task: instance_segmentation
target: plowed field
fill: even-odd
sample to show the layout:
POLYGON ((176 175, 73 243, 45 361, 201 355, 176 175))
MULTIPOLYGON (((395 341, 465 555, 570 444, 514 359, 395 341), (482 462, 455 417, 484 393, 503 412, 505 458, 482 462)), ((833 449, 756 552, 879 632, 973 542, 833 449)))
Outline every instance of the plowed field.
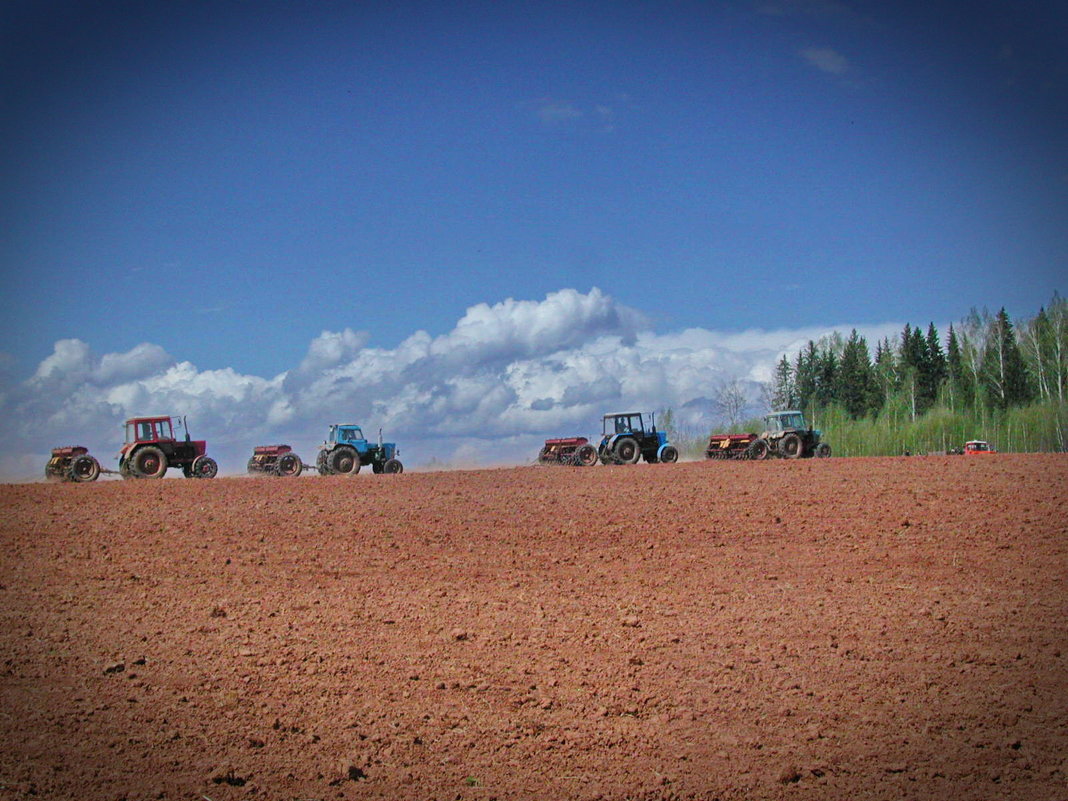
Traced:
POLYGON ((989 456, 513 469, 340 478, 175 480, 1 486, 0 538, 0 799, 661 799, 1066 799, 1068 791, 1068 456, 989 456))

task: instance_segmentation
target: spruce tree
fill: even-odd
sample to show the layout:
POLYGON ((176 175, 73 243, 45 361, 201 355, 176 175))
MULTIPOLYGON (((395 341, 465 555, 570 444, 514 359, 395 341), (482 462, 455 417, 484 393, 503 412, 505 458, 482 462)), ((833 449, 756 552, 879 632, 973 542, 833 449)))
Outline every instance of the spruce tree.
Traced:
POLYGON ((948 340, 946 362, 946 370, 954 409, 970 407, 973 403, 974 393, 970 374, 966 367, 958 338, 954 328, 951 323, 948 340))
POLYGON ((810 340, 804 350, 799 352, 794 373, 794 392, 799 408, 804 409, 816 399, 818 361, 819 357, 814 341, 810 340))
POLYGON ((1015 405, 1023 404, 1032 400, 1034 395, 1025 364, 1017 343, 1012 323, 1003 307, 995 317, 991 324, 982 372, 984 389, 991 404, 1003 409, 1015 405))
POLYGON ((868 413, 872 406, 874 378, 866 341, 853 329, 850 337, 845 344, 841 361, 838 368, 836 397, 852 418, 860 418, 868 413))
POLYGON ((930 404, 936 402, 941 388, 947 377, 947 369, 946 358, 942 349, 938 333, 932 321, 929 326, 925 343, 926 368, 925 383, 925 397, 930 404))
POLYGON ((795 409, 798 405, 794 386, 794 374, 788 359, 784 353, 778 364, 772 382, 771 404, 774 411, 795 409))

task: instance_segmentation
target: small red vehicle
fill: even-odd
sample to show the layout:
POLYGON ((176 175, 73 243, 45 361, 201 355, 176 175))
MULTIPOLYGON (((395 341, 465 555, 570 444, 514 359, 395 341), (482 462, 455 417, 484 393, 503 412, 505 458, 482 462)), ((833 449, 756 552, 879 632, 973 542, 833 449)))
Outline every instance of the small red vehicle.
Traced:
POLYGON ((170 416, 132 418, 125 422, 126 435, 125 442, 119 454, 119 473, 124 478, 162 478, 169 467, 180 467, 186 477, 211 478, 216 476, 218 469, 215 460, 206 455, 206 441, 191 441, 184 417, 177 421, 186 431, 184 440, 177 440, 174 436, 174 422, 170 416))
POLYGON ((964 455, 968 455, 972 456, 993 454, 997 453, 996 449, 992 448, 987 441, 973 440, 965 443, 963 451, 964 455))

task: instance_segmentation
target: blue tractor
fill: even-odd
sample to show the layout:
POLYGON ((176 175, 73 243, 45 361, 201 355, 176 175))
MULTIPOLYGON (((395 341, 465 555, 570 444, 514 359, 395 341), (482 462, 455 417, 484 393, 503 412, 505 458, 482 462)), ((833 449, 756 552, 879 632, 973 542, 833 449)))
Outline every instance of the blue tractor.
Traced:
POLYGON ((655 425, 655 414, 645 414, 638 412, 604 414, 602 438, 598 448, 598 456, 602 464, 633 464, 643 458, 650 463, 675 463, 678 458, 678 451, 676 447, 668 443, 666 433, 657 431, 655 425), (644 424, 648 416, 649 428, 644 424))
POLYGON ((398 474, 403 472, 403 466, 398 457, 399 453, 395 443, 382 442, 380 431, 378 443, 369 442, 364 436, 360 426, 352 424, 334 424, 330 426, 327 440, 320 446, 316 466, 321 475, 357 475, 362 465, 370 465, 374 473, 398 474))

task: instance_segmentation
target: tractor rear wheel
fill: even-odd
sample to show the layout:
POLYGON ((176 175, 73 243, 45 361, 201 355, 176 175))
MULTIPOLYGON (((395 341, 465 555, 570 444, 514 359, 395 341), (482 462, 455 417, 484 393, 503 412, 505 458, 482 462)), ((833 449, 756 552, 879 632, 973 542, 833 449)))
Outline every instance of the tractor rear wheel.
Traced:
POLYGON ((586 444, 579 447, 575 453, 574 459, 577 466, 594 466, 598 460, 597 450, 591 444, 586 444))
POLYGON ((357 475, 361 467, 359 455, 356 450, 349 446, 339 446, 328 456, 328 464, 332 472, 344 475, 357 475))
POLYGON ((804 452, 804 448, 802 440, 798 434, 792 432, 784 435, 779 444, 779 450, 784 457, 790 459, 795 459, 801 457, 804 452))
POLYGON ((99 463, 94 457, 88 454, 83 454, 74 458, 71 464, 70 471, 70 477, 72 481, 79 482, 89 482, 97 480, 100 474, 101 470, 99 463))
POLYGON ((399 474, 403 472, 403 466, 399 459, 394 458, 389 459, 383 464, 382 469, 383 473, 390 474, 399 474))
POLYGON ((770 451, 768 443, 765 439, 758 438, 750 444, 746 452, 748 458, 754 460, 767 460, 770 451))
POLYGON ((156 479, 163 478, 168 466, 166 456, 160 448, 148 445, 143 447, 137 451, 133 458, 132 469, 133 474, 140 478, 149 478, 156 479))
POLYGON ((641 451, 636 440, 630 437, 622 437, 615 443, 614 452, 618 460, 624 464, 635 464, 641 458, 641 451))
POLYGON ((294 453, 290 452, 282 455, 278 458, 275 469, 276 474, 281 477, 298 477, 301 473, 303 469, 303 463, 299 456, 294 453))
POLYGON ((831 447, 826 443, 821 443, 815 447, 814 454, 816 458, 827 458, 831 456, 831 447))
POLYGON ((677 462, 679 454, 675 446, 667 445, 660 450, 659 458, 662 463, 673 463, 677 462))
POLYGON ((210 479, 215 477, 218 472, 218 466, 214 459, 205 455, 202 455, 194 460, 191 467, 191 471, 192 477, 203 479, 210 479))

